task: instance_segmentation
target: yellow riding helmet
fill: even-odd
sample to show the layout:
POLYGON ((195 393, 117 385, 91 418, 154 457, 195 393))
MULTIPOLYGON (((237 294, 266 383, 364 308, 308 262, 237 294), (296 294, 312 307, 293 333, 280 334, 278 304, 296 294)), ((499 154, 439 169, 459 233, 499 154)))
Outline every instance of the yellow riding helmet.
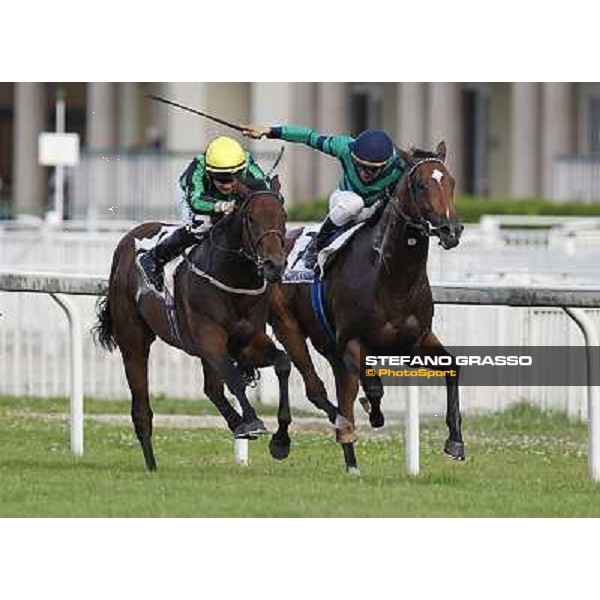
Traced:
POLYGON ((246 154, 240 144, 234 139, 224 136, 220 136, 211 141, 206 150, 206 170, 215 173, 233 173, 241 170, 245 168, 247 163, 246 154))

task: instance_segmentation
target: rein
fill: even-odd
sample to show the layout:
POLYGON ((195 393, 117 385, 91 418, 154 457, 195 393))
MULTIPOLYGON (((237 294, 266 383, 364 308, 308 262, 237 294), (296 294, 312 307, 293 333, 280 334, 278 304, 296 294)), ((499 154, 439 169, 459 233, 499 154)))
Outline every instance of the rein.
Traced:
MULTIPOLYGON (((277 235, 284 246, 284 238, 280 231, 273 229, 269 229, 263 232, 256 241, 250 239, 251 252, 246 251, 242 246, 238 248, 233 248, 221 245, 214 239, 214 231, 228 222, 230 218, 226 217, 213 226, 210 231, 208 237, 211 247, 220 252, 235 254, 248 260, 256 266, 259 276, 263 271, 263 259, 258 253, 258 248, 265 237, 269 235, 277 235)), ((227 285, 206 272, 200 269, 184 254, 184 258, 191 272, 200 277, 207 280, 213 285, 218 288, 233 294, 254 295, 260 295, 264 293, 267 288, 267 281, 263 278, 263 285, 259 288, 238 288, 227 285)), ((252 192, 246 196, 240 207, 239 211, 242 218, 242 229, 248 231, 248 219, 247 212, 250 201, 256 196, 266 194, 274 196, 281 200, 281 193, 268 190, 260 190, 252 192)))
MULTIPOLYGON (((407 214, 394 195, 388 203, 390 210, 408 226, 414 229, 416 234, 425 237, 433 237, 438 229, 432 228, 427 220, 423 218, 420 214, 416 217, 407 214)), ((443 161, 437 158, 430 157, 422 159, 415 163, 405 175, 407 189, 412 201, 418 209, 418 205, 416 201, 416 195, 414 187, 414 183, 411 178, 417 169, 422 165, 426 163, 438 163, 443 165, 443 161)), ((374 244, 373 249, 385 267, 388 268, 385 258, 383 248, 387 240, 387 230, 389 224, 377 236, 374 244)))
MULTIPOLYGON (((419 233, 425 237, 433 237, 438 228, 432 228, 427 220, 420 215, 416 218, 407 214, 403 209, 398 202, 391 201, 392 209, 409 225, 415 228, 419 233)), ((414 187, 414 183, 411 178, 415 171, 424 164, 429 163, 435 163, 445 165, 441 159, 431 157, 419 160, 411 168, 406 175, 407 187, 414 205, 418 208, 418 204, 416 201, 416 193, 414 187)))
MULTIPOLYGON (((263 259, 258 253, 258 249, 264 238, 270 235, 277 235, 280 239, 283 246, 285 243, 284 238, 280 231, 276 229, 269 229, 263 232, 256 241, 250 239, 251 252, 246 251, 243 247, 235 248, 220 245, 214 238, 214 233, 217 228, 223 226, 229 219, 223 219, 210 230, 209 239, 211 246, 216 250, 227 253, 236 254, 250 261, 261 271, 263 267, 263 259)), ((268 190, 254 191, 247 195, 240 207, 239 211, 242 217, 243 230, 249 231, 247 212, 250 201, 257 195, 270 195, 281 199, 281 193, 268 190)))

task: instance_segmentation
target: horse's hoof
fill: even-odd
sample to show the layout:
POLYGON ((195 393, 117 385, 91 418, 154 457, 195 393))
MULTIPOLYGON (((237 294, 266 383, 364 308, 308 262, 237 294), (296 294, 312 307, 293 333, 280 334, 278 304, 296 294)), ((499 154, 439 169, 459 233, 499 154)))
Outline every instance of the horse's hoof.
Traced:
POLYGON ((258 436, 249 434, 247 433, 242 432, 240 433, 234 433, 234 438, 237 440, 248 440, 252 441, 258 439, 258 436))
POLYGON ((464 443, 450 440, 446 440, 444 447, 444 453, 450 458, 456 460, 463 461, 466 459, 465 452, 464 443))
POLYGON ((347 474, 352 477, 360 477, 361 473, 359 467, 355 466, 353 467, 347 467, 347 474))
POLYGON ((232 432, 235 439, 239 439, 256 440, 258 436, 252 432, 249 432, 247 423, 240 423, 232 432))
POLYGON ((358 399, 360 404, 365 412, 368 414, 372 413, 371 412, 371 405, 367 397, 361 395, 358 399))
POLYGON ((246 427, 246 433, 250 435, 255 435, 253 436, 268 434, 269 432, 262 421, 258 418, 248 423, 243 423, 246 427))
POLYGON ((289 456, 291 444, 291 441, 289 437, 285 438, 278 438, 273 436, 269 443, 269 450, 272 457, 277 460, 284 460, 289 456))
POLYGON ((385 422, 385 417, 381 411, 377 411, 369 413, 369 419, 370 423, 373 428, 380 428, 384 426, 385 422))

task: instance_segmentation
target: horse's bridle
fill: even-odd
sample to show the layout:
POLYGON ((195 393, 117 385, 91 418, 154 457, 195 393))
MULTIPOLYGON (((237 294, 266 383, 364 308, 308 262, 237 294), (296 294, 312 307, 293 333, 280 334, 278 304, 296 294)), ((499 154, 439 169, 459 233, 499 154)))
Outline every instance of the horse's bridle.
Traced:
MULTIPOLYGON (((259 271, 262 271, 264 262, 262 257, 258 252, 260 245, 268 235, 277 235, 280 239, 283 247, 285 244, 284 236, 278 229, 269 229, 261 233, 257 240, 253 240, 249 233, 250 253, 243 246, 243 239, 242 244, 239 248, 232 248, 220 245, 214 238, 213 233, 216 228, 229 220, 227 217, 220 220, 211 230, 209 236, 209 241, 214 248, 220 251, 239 255, 250 261, 257 267, 259 271)), ((249 225, 248 208, 252 199, 258 195, 269 195, 274 197, 283 202, 281 194, 272 190, 257 190, 249 193, 245 198, 238 210, 242 218, 242 230, 249 232, 249 225)))
POLYGON ((409 215, 403 210, 398 201, 393 197, 391 201, 392 209, 410 226, 417 230, 417 232, 426 237, 433 237, 437 232, 437 228, 430 227, 431 225, 420 213, 419 205, 416 199, 417 197, 416 182, 412 181, 412 176, 417 169, 422 165, 426 163, 437 163, 444 166, 444 162, 438 158, 431 157, 422 159, 412 165, 406 176, 407 180, 407 187, 412 198, 413 203, 420 214, 416 217, 409 215))

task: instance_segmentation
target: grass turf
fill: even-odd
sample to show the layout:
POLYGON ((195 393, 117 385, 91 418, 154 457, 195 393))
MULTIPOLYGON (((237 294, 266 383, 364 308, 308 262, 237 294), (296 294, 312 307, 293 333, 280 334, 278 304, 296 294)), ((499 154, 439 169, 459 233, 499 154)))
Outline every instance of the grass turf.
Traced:
POLYGON ((295 433, 290 459, 275 463, 268 454, 267 439, 250 443, 251 467, 241 469, 233 464, 231 437, 223 430, 156 428, 154 439, 159 471, 151 475, 144 472, 141 451, 131 427, 85 422, 85 456, 76 462, 69 453, 67 423, 32 416, 40 410, 36 402, 4 398, 0 403, 0 516, 128 516, 321 517, 374 516, 403 517, 600 516, 600 486, 590 484, 587 474, 586 427, 558 414, 542 413, 524 404, 504 413, 465 419, 464 431, 469 459, 464 463, 451 462, 440 454, 446 432, 442 418, 423 421, 421 431, 421 476, 412 479, 404 473, 402 438, 392 430, 376 436, 365 436, 357 445, 357 456, 363 475, 357 479, 345 475, 341 450, 327 433, 295 433))

